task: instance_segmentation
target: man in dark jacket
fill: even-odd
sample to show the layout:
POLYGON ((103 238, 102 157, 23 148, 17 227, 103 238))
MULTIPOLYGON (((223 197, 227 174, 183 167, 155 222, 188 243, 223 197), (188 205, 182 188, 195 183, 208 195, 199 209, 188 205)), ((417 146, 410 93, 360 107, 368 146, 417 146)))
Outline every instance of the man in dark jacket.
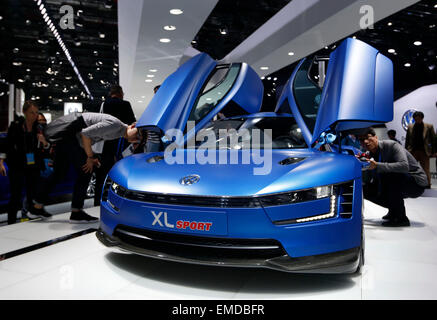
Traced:
POLYGON ((396 142, 391 140, 387 140, 379 141, 373 128, 369 128, 359 135, 359 139, 365 149, 370 152, 369 168, 363 176, 363 187, 364 197, 369 200, 389 209, 388 214, 382 218, 387 221, 381 225, 391 227, 409 226, 410 223, 407 217, 403 199, 409 197, 416 198, 422 195, 428 183, 426 175, 424 171, 414 158, 403 146, 396 142))
MULTIPOLYGON (((117 154, 120 154, 127 147, 127 143, 125 139, 117 139, 113 140, 108 140, 104 142, 104 144, 101 156, 101 166, 96 171, 96 181, 94 203, 95 206, 100 205, 100 201, 103 184, 106 176, 117 160, 117 154)), ((124 96, 124 93, 121 86, 115 85, 110 88, 110 97, 104 102, 102 112, 114 116, 122 122, 126 124, 130 125, 136 122, 136 119, 132 109, 131 104, 127 101, 123 100, 124 96)))
POLYGON ((423 122, 424 117, 424 113, 420 111, 416 111, 413 116, 415 123, 408 126, 407 132, 406 136, 405 147, 414 157, 421 165, 426 173, 428 180, 428 188, 432 187, 431 186, 430 161, 430 157, 436 156, 436 147, 434 143, 435 139, 435 133, 433 125, 428 123, 423 122))

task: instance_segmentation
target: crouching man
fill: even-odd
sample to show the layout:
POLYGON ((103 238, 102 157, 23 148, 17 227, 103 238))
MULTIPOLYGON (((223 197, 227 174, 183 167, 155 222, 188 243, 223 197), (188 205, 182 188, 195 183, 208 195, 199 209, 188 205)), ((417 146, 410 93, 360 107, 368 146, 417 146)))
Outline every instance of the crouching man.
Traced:
POLYGON ((388 209, 388 214, 382 218, 386 221, 381 224, 387 227, 401 227, 410 226, 409 220, 406 214, 404 203, 404 198, 416 198, 422 195, 425 188, 428 184, 427 176, 422 168, 414 158, 403 146, 396 142, 391 140, 387 140, 379 141, 373 128, 368 128, 359 135, 359 140, 364 148, 370 152, 369 169, 363 173, 363 190, 365 198, 388 209))

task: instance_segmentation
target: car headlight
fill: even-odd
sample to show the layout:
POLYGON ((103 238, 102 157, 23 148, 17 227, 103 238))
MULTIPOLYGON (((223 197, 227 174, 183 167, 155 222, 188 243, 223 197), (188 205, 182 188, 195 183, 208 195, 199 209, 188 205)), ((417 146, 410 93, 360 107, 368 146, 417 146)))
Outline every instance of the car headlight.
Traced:
POLYGON ((303 202, 316 200, 330 197, 334 195, 334 185, 329 185, 327 186, 322 186, 304 190, 287 192, 273 195, 263 196, 259 198, 260 202, 263 207, 276 206, 280 205, 293 204, 303 202))

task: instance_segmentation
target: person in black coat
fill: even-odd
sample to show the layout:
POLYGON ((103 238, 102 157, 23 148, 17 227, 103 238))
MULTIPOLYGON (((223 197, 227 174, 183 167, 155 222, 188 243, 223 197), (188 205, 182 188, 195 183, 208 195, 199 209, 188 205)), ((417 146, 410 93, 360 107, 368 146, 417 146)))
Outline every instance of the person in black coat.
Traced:
MULTIPOLYGON (((38 150, 39 146, 48 147, 49 145, 42 134, 38 132, 37 123, 38 111, 38 107, 33 101, 26 101, 23 106, 24 117, 20 117, 9 126, 6 141, 5 150, 1 153, 0 160, 0 174, 4 176, 7 175, 3 161, 7 163, 9 170, 8 175, 10 183, 10 190, 11 194, 8 206, 8 224, 12 224, 16 222, 17 218, 17 211, 21 208, 22 192, 24 186, 26 186, 26 195, 28 203, 32 203, 35 191, 35 187, 38 183, 42 166, 42 159, 41 154, 38 150)), ((46 214, 41 218, 49 218, 51 214, 46 214)))
MULTIPOLYGON (((104 142, 104 144, 101 156, 101 166, 96 171, 96 181, 94 203, 95 206, 100 205, 100 201, 103 184, 107 174, 118 159, 117 155, 121 153, 128 145, 127 141, 122 138, 114 140, 108 140, 104 142)), ((131 104, 127 101, 123 100, 124 94, 122 87, 118 85, 113 85, 110 90, 110 97, 104 102, 102 110, 103 113, 111 115, 117 118, 125 124, 130 125, 136 122, 136 119, 132 109, 131 104)))

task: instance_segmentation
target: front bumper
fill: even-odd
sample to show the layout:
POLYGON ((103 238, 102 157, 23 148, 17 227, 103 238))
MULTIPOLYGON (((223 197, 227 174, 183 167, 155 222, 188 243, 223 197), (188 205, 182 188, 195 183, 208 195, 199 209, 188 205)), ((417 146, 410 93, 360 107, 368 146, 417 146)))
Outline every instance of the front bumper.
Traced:
POLYGON ((97 238, 106 246, 112 248, 153 258, 177 262, 215 266, 268 268, 281 271, 299 273, 342 274, 355 272, 360 264, 360 257, 361 247, 331 253, 293 258, 289 256, 279 243, 274 240, 229 239, 205 237, 197 237, 194 243, 190 237, 181 236, 169 237, 168 234, 152 231, 130 228, 122 230, 110 236, 100 229, 96 233, 97 238))

